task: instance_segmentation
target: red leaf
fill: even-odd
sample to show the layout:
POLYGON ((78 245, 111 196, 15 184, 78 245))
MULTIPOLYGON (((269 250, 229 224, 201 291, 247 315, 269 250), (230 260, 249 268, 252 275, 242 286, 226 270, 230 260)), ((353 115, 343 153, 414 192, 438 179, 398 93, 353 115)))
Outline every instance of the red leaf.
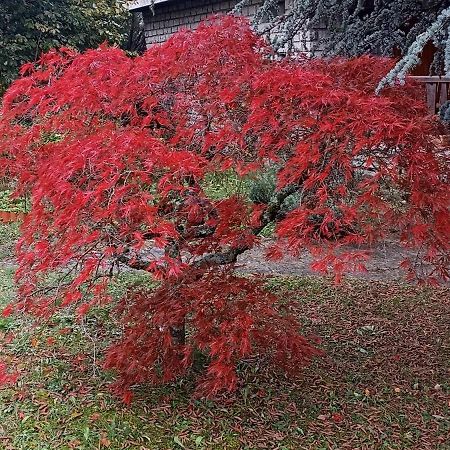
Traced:
POLYGON ((3 309, 2 314, 3 317, 7 317, 11 315, 14 311, 14 306, 13 304, 9 304, 3 309))
POLYGON ((337 423, 341 423, 344 419, 343 415, 341 413, 337 412, 333 413, 332 413, 331 417, 333 421, 333 422, 337 423))
POLYGON ((123 402, 127 405, 131 404, 131 403, 133 397, 133 393, 131 391, 127 390, 123 393, 122 398, 123 402))
POLYGON ((86 315, 89 310, 91 306, 89 303, 84 303, 78 307, 77 310, 77 315, 80 317, 82 317, 86 315))

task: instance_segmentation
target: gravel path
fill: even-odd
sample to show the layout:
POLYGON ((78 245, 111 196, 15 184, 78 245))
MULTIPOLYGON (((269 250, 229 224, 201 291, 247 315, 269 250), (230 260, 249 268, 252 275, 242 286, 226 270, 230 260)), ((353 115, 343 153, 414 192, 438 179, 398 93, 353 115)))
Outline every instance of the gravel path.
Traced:
MULTIPOLYGON (((318 274, 309 268, 312 261, 311 256, 306 252, 297 258, 288 255, 279 261, 268 261, 265 257, 265 252, 271 243, 271 239, 266 239, 257 247, 239 256, 237 268, 239 272, 264 274, 273 275, 292 275, 301 276, 318 274)), ((349 277, 377 281, 389 281, 398 280, 404 278, 405 272, 399 267, 402 260, 409 256, 414 257, 414 252, 408 251, 394 241, 387 241, 378 245, 373 251, 372 257, 366 263, 367 272, 355 273, 348 274, 349 277)), ((0 259, 0 269, 7 269, 16 267, 16 262, 12 256, 4 257, 0 259)), ((151 253, 155 256, 162 253, 160 249, 152 249, 151 253)))
MULTIPOLYGON (((239 257, 238 262, 242 271, 248 273, 255 273, 279 275, 296 275, 300 276, 318 274, 309 268, 312 261, 311 255, 306 252, 297 258, 287 256, 279 261, 267 261, 264 256, 266 248, 270 245, 270 241, 266 240, 262 245, 247 252, 239 257)), ((373 251, 372 257, 366 263, 367 272, 352 273, 347 276, 360 279, 381 281, 385 280, 390 281, 404 278, 405 273, 400 267, 400 263, 407 257, 414 257, 415 253, 407 250, 394 241, 389 241, 378 245, 373 251)))

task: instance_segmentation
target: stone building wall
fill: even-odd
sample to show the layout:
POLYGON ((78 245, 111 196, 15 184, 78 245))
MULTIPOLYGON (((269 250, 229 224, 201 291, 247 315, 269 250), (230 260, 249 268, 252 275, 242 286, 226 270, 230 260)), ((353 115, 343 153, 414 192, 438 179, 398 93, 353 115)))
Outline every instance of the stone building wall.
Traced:
MULTIPOLYGON (((148 4, 151 2, 144 0, 135 0, 131 5, 130 9, 136 11, 141 11, 143 15, 145 35, 147 46, 163 42, 168 39, 171 35, 180 29, 195 29, 201 21, 214 14, 225 14, 232 10, 238 0, 155 0, 154 9, 154 15, 148 4)), ((309 53, 313 52, 317 53, 318 49, 316 43, 318 37, 322 30, 305 31, 294 37, 294 46, 297 51, 309 53)), ((254 16, 258 8, 261 4, 263 0, 251 0, 249 4, 242 8, 242 14, 250 18, 254 16)), ((291 0, 280 0, 278 7, 278 12, 282 14, 289 8, 291 0)))

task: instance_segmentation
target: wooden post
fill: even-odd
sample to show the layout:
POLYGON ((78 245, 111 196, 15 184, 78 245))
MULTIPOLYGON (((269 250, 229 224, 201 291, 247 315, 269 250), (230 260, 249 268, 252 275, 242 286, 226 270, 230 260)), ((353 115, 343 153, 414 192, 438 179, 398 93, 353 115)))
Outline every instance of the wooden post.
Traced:
POLYGON ((432 76, 410 76, 409 78, 415 81, 425 84, 426 96, 426 100, 430 114, 436 114, 439 110, 439 109, 444 103, 450 99, 450 95, 449 91, 450 87, 450 77, 432 76))

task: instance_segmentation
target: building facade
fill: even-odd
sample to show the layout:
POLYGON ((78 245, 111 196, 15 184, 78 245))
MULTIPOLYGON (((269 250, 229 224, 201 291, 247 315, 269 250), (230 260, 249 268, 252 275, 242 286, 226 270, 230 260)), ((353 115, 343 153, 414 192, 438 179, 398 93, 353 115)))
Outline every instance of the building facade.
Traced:
MULTIPOLYGON (((201 21, 212 15, 228 14, 240 0, 152 0, 135 0, 130 2, 129 9, 134 13, 142 13, 146 43, 148 47, 165 41, 174 33, 181 29, 195 29, 201 21)), ((311 54, 316 54, 320 52, 318 45, 318 39, 324 30, 306 30, 293 38, 293 46, 296 51, 311 54)), ((252 18, 264 0, 250 0, 247 6, 242 7, 241 15, 252 18)), ((288 11, 292 0, 280 0, 272 14, 280 15, 288 11)))

